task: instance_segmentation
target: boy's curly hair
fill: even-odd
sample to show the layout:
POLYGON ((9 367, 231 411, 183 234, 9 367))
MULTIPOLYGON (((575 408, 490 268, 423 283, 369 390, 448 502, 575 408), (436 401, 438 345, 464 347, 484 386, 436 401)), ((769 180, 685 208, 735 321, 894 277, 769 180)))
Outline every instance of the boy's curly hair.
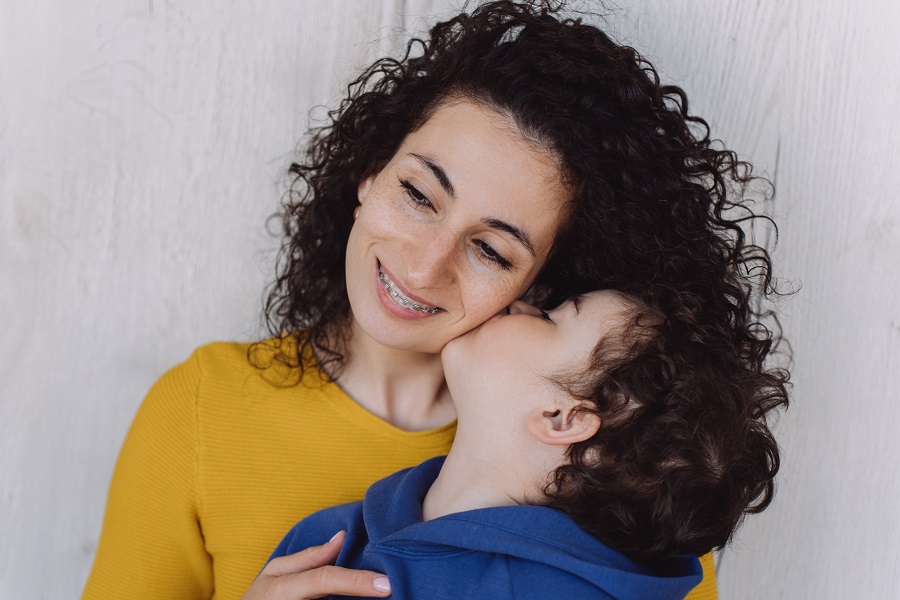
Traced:
POLYGON ((290 167, 295 180, 281 211, 285 240, 266 305, 267 324, 277 340, 290 340, 274 353, 250 351, 257 366, 264 367, 263 355, 300 370, 311 346, 317 347, 321 368, 338 378, 343 364, 350 309, 346 290, 344 260, 359 180, 388 162, 405 138, 447 100, 464 96, 511 117, 525 137, 556 154, 570 197, 565 218, 547 262, 530 292, 548 307, 578 293, 605 288, 631 294, 662 316, 656 336, 629 361, 616 366, 586 394, 607 417, 618 412, 623 398, 638 404, 624 421, 606 420, 596 439, 571 448, 572 464, 558 471, 556 505, 614 547, 642 560, 655 560, 672 553, 703 552, 725 543, 744 512, 761 510, 770 502, 779 453, 764 420, 769 409, 787 404, 787 372, 767 369, 765 363, 779 341, 777 319, 760 307, 774 292, 770 254, 749 242, 742 226, 764 217, 754 213, 748 188, 755 180, 751 165, 711 140, 705 120, 689 114, 687 96, 679 87, 661 84, 655 68, 630 47, 620 45, 596 27, 564 16, 555 2, 489 2, 433 26, 427 39, 411 39, 402 58, 381 58, 352 82, 339 108, 329 113, 329 124, 313 132, 304 159, 290 167), (583 460, 596 445, 605 470, 583 460))
POLYGON ((681 554, 702 555, 727 543, 746 513, 758 513, 768 506, 774 495, 774 479, 779 467, 779 449, 767 423, 776 408, 787 407, 787 371, 776 369, 767 370, 736 347, 726 327, 716 333, 701 332, 700 323, 687 313, 670 313, 671 307, 659 309, 626 294, 626 299, 634 307, 626 327, 603 337, 593 351, 586 371, 555 380, 571 395, 582 402, 581 409, 599 415, 602 424, 595 435, 568 448, 569 463, 557 468, 545 490, 547 505, 569 514, 581 527, 605 543, 640 563, 653 564, 681 554))

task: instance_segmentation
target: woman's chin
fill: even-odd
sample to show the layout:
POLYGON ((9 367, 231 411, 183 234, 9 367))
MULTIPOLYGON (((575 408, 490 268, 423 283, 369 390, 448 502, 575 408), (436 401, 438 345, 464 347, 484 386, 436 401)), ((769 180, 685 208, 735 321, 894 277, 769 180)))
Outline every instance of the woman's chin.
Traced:
POLYGON ((446 340, 440 338, 439 334, 428 328, 416 327, 410 323, 399 322, 384 315, 363 315, 353 316, 354 330, 353 335, 363 335, 380 345, 392 350, 430 354, 439 354, 444 346, 446 340))

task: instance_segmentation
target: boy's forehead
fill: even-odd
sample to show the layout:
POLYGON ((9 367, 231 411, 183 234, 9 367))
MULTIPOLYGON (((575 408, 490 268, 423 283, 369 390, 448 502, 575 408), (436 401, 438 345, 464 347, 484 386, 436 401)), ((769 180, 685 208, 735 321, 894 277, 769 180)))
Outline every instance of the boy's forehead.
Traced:
POLYGON ((574 344, 576 339, 582 339, 585 346, 590 346, 593 350, 599 343, 608 342, 613 337, 623 335, 629 319, 637 308, 638 303, 625 295, 612 290, 598 290, 581 295, 568 301, 572 306, 569 316, 572 325, 567 329, 571 340, 574 344))
POLYGON ((611 290, 598 290, 579 295, 569 300, 574 306, 576 315, 581 318, 613 318, 617 316, 624 316, 627 312, 635 307, 636 303, 621 293, 611 290))

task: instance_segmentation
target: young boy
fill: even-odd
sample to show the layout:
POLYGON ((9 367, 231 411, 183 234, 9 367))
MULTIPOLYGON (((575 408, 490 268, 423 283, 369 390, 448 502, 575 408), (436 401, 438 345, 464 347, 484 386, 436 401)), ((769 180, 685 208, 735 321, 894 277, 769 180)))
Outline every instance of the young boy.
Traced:
POLYGON ((301 520, 286 536, 271 557, 275 559, 330 540, 338 530, 347 531, 336 565, 386 573, 395 598, 536 598, 682 598, 702 579, 697 555, 726 542, 748 504, 761 494, 760 468, 740 466, 768 461, 762 448, 727 447, 735 463, 710 439, 738 438, 759 425, 761 419, 734 416, 729 434, 718 436, 711 421, 692 416, 710 408, 711 397, 701 391, 683 399, 684 372, 703 359, 669 343, 664 317, 624 294, 600 290, 569 300, 548 314, 520 301, 473 331, 450 342, 442 352, 446 380, 457 407, 459 427, 449 456, 436 458, 378 481, 370 487, 363 501, 326 509, 301 520), (733 495, 736 481, 745 492, 733 495))

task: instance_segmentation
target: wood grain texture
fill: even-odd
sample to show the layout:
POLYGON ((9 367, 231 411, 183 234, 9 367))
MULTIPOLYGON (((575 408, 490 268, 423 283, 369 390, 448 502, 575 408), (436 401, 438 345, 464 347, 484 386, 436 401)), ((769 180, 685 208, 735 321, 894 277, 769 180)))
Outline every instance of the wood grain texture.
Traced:
MULTIPOLYGON (((422 15, 447 14, 460 3, 442 0, 277 2, 265 9, 253 3, 98 2, 70 4, 42 0, 26 3, 0 2, 0 421, 0 598, 76 598, 92 560, 112 465, 133 413, 152 381, 198 344, 214 339, 248 339, 257 335, 261 290, 270 277, 275 241, 266 235, 263 222, 277 207, 282 175, 308 123, 311 107, 332 102, 359 65, 406 38, 399 26, 421 32, 430 21, 422 15)), ((900 43, 895 32, 900 6, 890 0, 874 0, 862 6, 835 0, 778 2, 620 0, 610 13, 606 27, 655 61, 665 79, 685 87, 693 111, 707 118, 715 135, 777 181, 778 193, 773 207, 782 231, 776 256, 780 275, 802 289, 784 305, 784 329, 794 348, 794 404, 777 427, 785 458, 776 501, 763 515, 749 519, 733 545, 720 556, 720 598, 900 598, 899 456, 900 332, 900 170, 900 43)))

